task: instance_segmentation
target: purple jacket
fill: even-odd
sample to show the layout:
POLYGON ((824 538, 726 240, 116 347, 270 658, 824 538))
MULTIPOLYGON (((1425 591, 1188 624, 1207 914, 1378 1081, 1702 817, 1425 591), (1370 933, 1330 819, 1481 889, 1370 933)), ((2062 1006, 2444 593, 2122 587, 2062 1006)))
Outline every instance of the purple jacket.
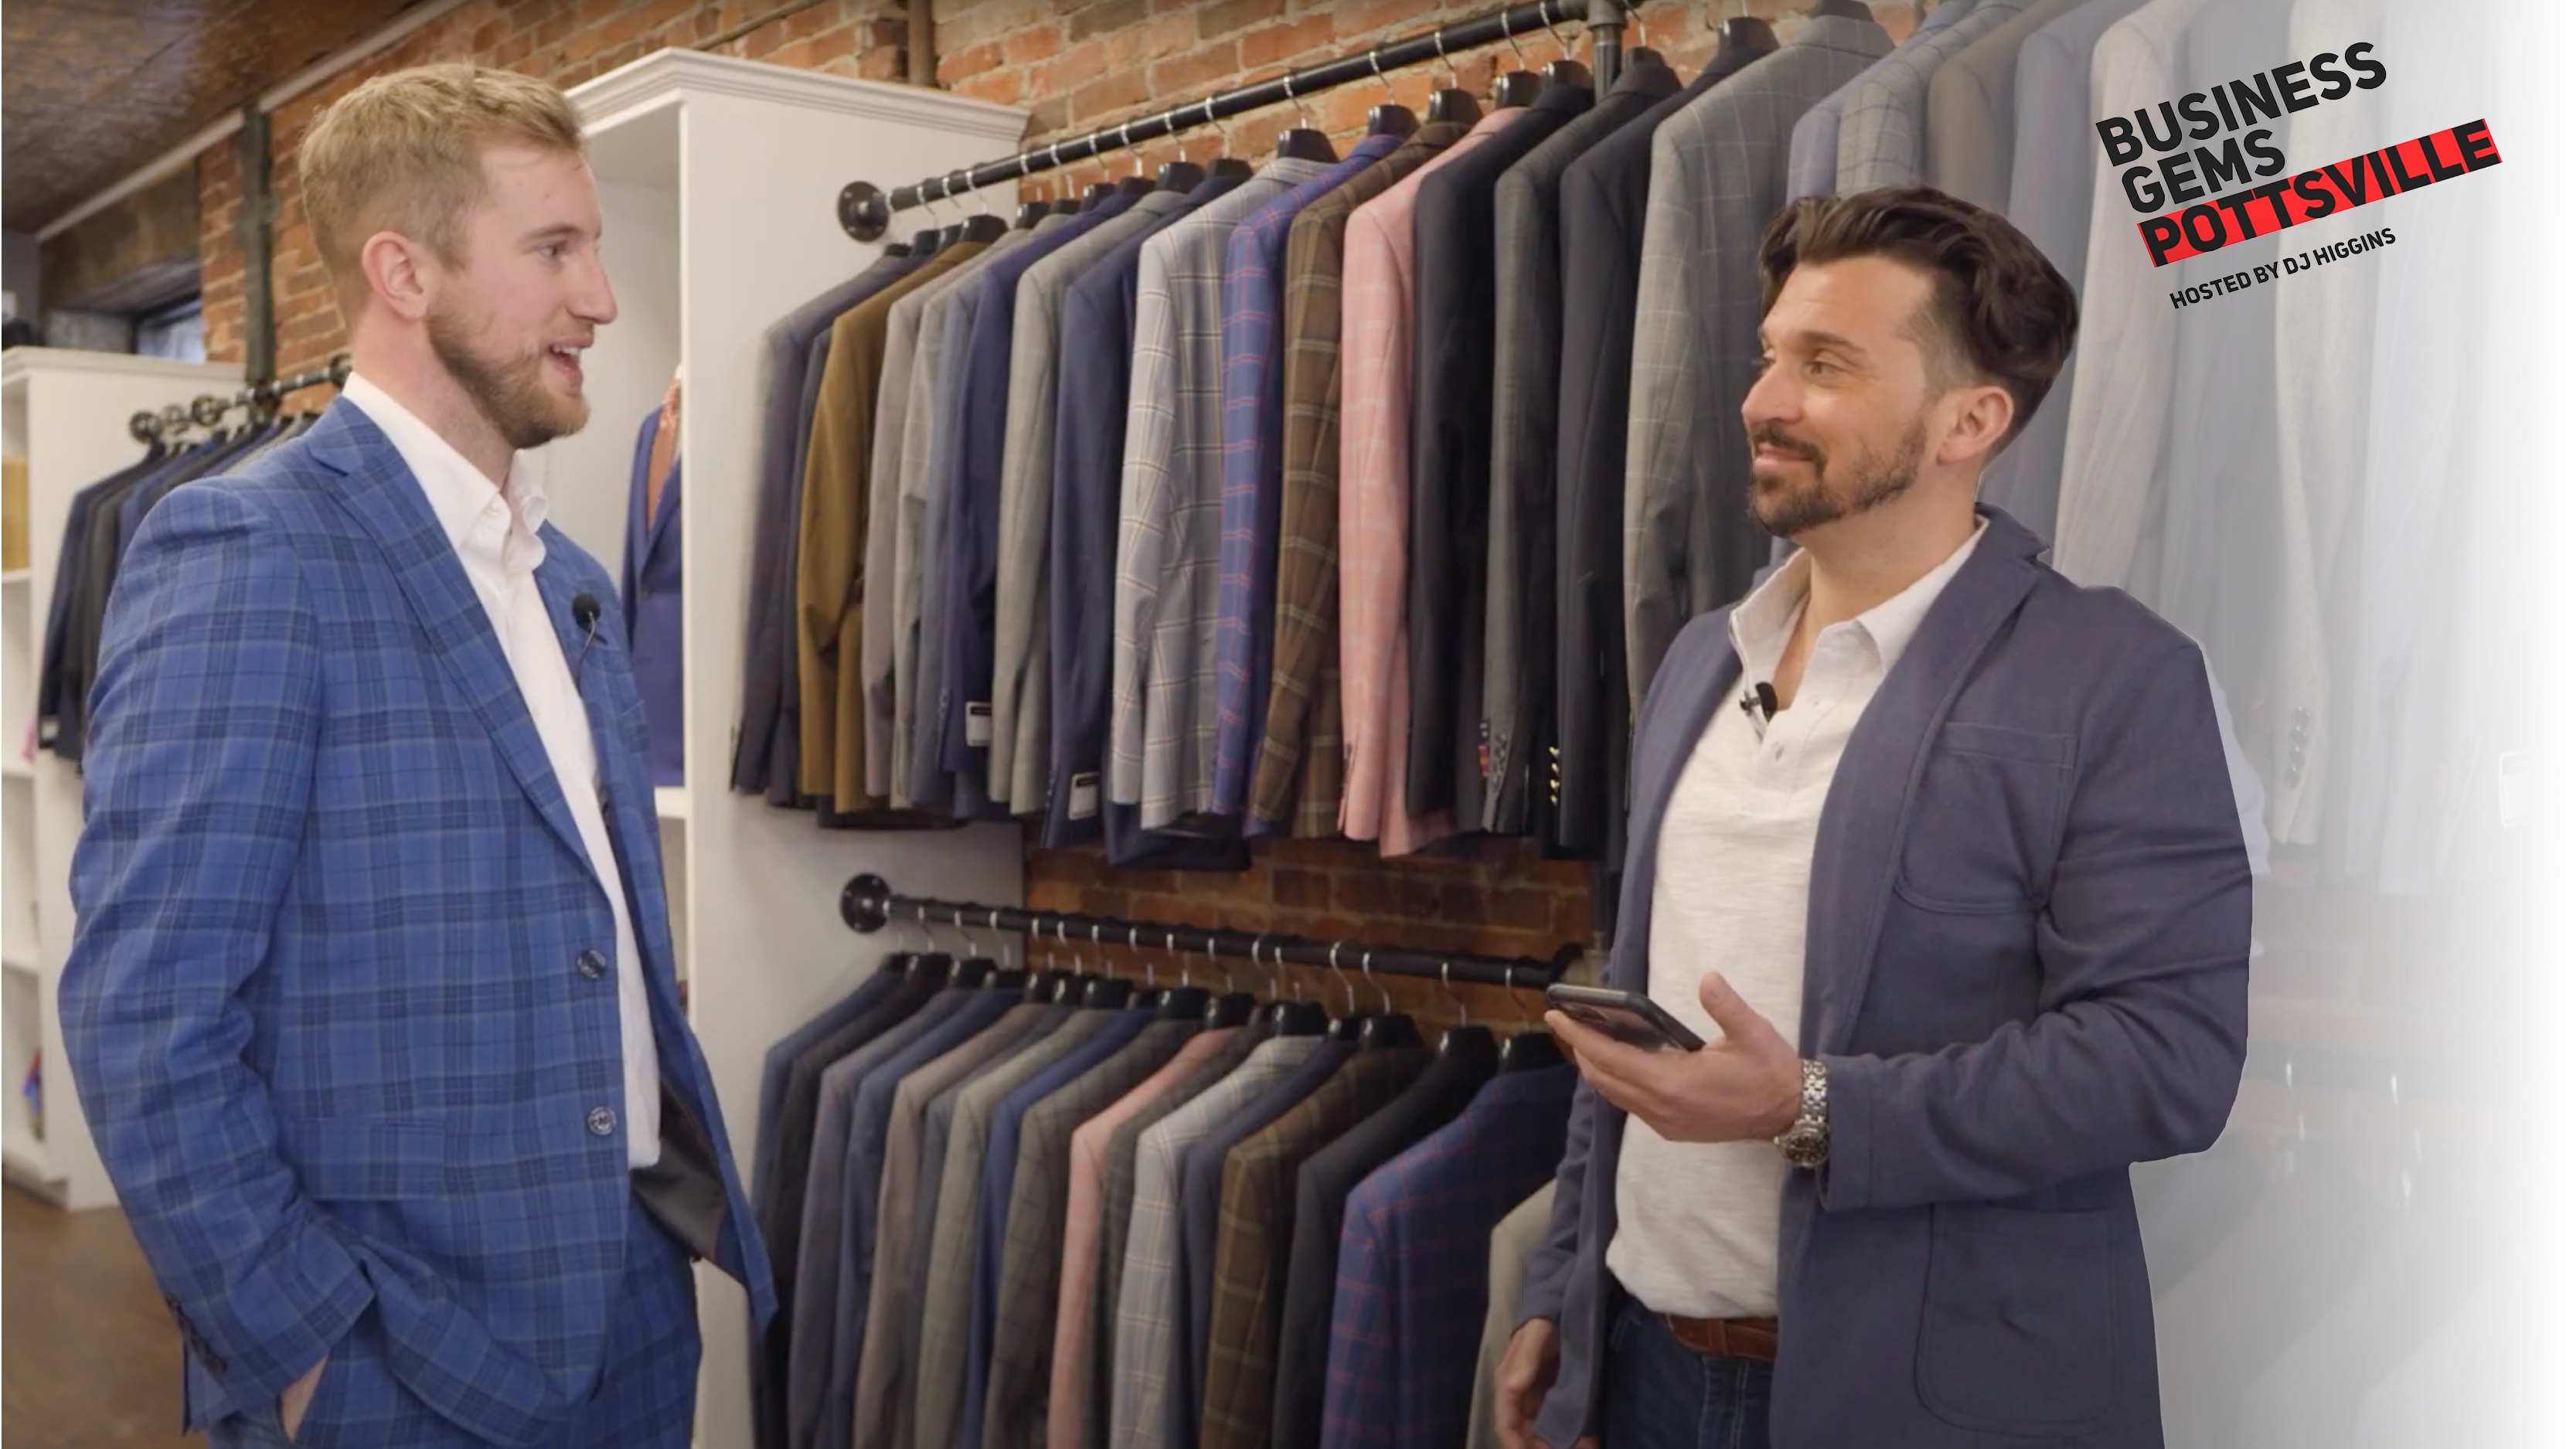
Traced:
MULTIPOLYGON (((1860 719, 1826 799, 1815 850, 1799 1049, 1829 1070, 1830 1161, 1820 1173, 1792 1172, 1784 1191, 1779 1262, 1781 1337, 1772 1402, 1772 1440, 1787 1446, 1900 1445, 1945 1449, 2022 1435, 2089 1449, 2162 1445, 2150 1290, 2128 1175, 2131 1164, 2205 1149, 2226 1124, 2244 1059, 2253 885, 2199 648, 2121 591, 2079 588, 2036 560, 2045 545, 2006 515, 1981 507, 1991 526, 1860 719)), ((1548 1239, 1532 1260, 1519 1312, 1560 1324, 1562 1367, 1537 1428, 1555 1446, 1598 1431, 1621 1115, 1587 1086, 1577 1091, 1548 1239)), ((1628 877, 1605 985, 1643 991, 1660 822, 1683 763, 1740 675, 1722 610, 1689 624, 1661 664, 1638 719, 1628 877)))

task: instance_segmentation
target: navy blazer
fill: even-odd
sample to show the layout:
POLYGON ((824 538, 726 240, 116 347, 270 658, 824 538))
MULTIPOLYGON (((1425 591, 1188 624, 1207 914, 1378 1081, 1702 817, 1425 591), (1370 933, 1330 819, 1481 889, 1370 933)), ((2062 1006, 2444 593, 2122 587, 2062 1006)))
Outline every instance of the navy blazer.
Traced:
POLYGON ((650 458, 659 407, 644 419, 635 447, 620 590, 636 685, 644 710, 651 781, 657 787, 682 785, 684 773, 681 469, 676 448, 656 510, 647 518, 650 458))
MULTIPOLYGON (((2199 647, 2121 591, 2078 587, 2037 560, 2045 545, 2008 516, 1981 506, 1990 527, 1859 720, 1826 798, 1815 848, 1798 1049, 1829 1071, 1830 1160, 1821 1172, 1791 1172, 1783 1193, 1778 1272, 1781 1330, 1770 1429, 1779 1444, 1970 1446, 2013 1434, 2089 1449, 2162 1445, 2150 1292, 2128 1172, 2132 1164, 2205 1149, 2226 1125, 2244 1060, 2253 883, 2199 647)), ((1560 1324, 1562 1367, 1537 1429, 1558 1447, 1598 1430, 1619 1145, 1625 1118, 1586 1086, 1577 1094, 1547 1242, 1533 1259, 1519 1309, 1560 1324)), ((1682 767, 1740 675, 1723 609, 1687 625, 1659 668, 1639 718, 1629 880, 1604 984, 1643 992, 1660 822, 1682 767)))

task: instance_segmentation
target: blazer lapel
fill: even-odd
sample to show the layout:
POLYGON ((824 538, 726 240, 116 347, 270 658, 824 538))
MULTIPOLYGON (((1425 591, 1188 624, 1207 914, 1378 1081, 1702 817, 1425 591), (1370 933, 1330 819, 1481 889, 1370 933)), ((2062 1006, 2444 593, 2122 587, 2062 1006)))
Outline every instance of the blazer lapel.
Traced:
POLYGON ((563 847, 587 867, 588 857, 532 718, 484 606, 421 489, 393 445, 353 403, 335 400, 311 435, 311 455, 349 480, 339 499, 377 541, 449 677, 471 703, 525 793, 563 847))
MULTIPOLYGON (((1610 969, 1617 987, 1644 992, 1648 979, 1646 960, 1648 927, 1661 824, 1680 773, 1712 717, 1740 675, 1740 662, 1728 641, 1687 679, 1675 679, 1673 699, 1659 702, 1651 738, 1640 731, 1635 750, 1636 773, 1631 782, 1631 797, 1638 805, 1629 822, 1629 860, 1610 969)), ((1724 621, 1733 612, 1731 605, 1716 612, 1719 622, 1711 626, 1722 640, 1731 640, 1724 621)))
MULTIPOLYGON (((591 643, 585 656, 585 633, 573 622, 571 600, 580 592, 563 557, 571 543, 550 525, 546 530, 547 558, 535 571, 539 590, 581 697, 599 774, 600 807, 615 850, 639 947, 656 969, 647 972, 648 987, 659 997, 664 979, 675 979, 675 973, 661 968, 673 959, 661 873, 641 867, 658 859, 658 817, 649 809, 653 793, 613 729, 618 710, 610 687, 607 641, 591 643)), ((676 996, 666 1003, 677 1016, 676 996)))
POLYGON ((1968 561, 1934 603, 1914 639, 1855 725, 1827 795, 1816 838, 1809 896, 1807 960, 1801 1014, 1801 1053, 1813 1057, 1845 1049, 1867 989, 1894 884, 1907 812, 1940 723, 1995 634, 2014 614, 2039 577, 2033 559, 2046 546, 2008 516, 1981 505, 1988 529, 1968 561))

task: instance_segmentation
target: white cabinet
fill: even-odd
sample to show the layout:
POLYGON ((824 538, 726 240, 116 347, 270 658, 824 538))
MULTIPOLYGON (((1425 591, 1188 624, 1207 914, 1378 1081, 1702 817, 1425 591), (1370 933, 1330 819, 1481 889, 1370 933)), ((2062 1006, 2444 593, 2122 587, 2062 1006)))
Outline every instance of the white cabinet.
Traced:
MULTIPOLYGON (((552 518, 614 572, 620 558, 637 431, 680 367, 685 377, 682 432, 686 785, 657 792, 674 921, 693 1023, 708 1056, 744 1177, 748 1180, 761 1062, 773 1042, 859 982, 882 949, 848 932, 837 910, 848 876, 872 870, 925 895, 997 901, 1021 898, 1021 839, 1016 825, 984 825, 949 834, 824 832, 811 817, 727 790, 741 688, 760 453, 762 336, 773 323, 874 260, 878 246, 855 243, 837 225, 835 197, 854 178, 909 179, 1014 151, 1024 130, 1023 112, 908 86, 850 80, 687 52, 660 52, 575 90, 586 125, 606 218, 604 249, 620 312, 585 360, 592 423, 541 452, 552 518)), ((747 1316, 741 1291, 711 1270, 700 1270, 705 1345, 697 1441, 708 1449, 749 1445, 747 1316)))
POLYGON ((35 686, 68 508, 75 493, 144 455, 128 426, 131 415, 208 394, 230 395, 241 386, 241 368, 26 346, 0 354, 0 412, 5 414, 5 452, 27 462, 30 568, 0 576, 0 773, 0 1000, 6 1027, 0 1034, 0 1086, 6 1089, 0 1132, 9 1178, 77 1210, 112 1205, 115 1197, 91 1139, 62 1048, 57 992, 74 933, 68 874, 82 819, 80 775, 74 766, 43 751, 30 763, 20 756, 35 708, 35 686))

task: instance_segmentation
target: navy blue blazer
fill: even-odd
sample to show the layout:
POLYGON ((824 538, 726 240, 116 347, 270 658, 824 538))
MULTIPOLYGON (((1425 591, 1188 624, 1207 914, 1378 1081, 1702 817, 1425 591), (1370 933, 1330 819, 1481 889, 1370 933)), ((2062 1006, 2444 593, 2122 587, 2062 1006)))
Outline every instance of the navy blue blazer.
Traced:
MULTIPOLYGON (((1778 1444, 1965 1449, 2009 1436, 2086 1449, 2151 1449, 2162 1444, 2149 1282, 2130 1185, 2130 1165, 2205 1149, 2226 1125, 2245 1055, 2253 883, 2200 649, 2122 591, 2078 587, 2037 560, 2045 545, 2006 515, 1980 506, 1989 528, 1859 720, 1828 793, 1815 846, 1798 1048, 1829 1071, 1830 1160, 1821 1172, 1791 1172, 1783 1196, 1778 1265, 1781 1331, 1770 1427, 1778 1444)), ((1562 1365, 1537 1427, 1552 1446, 1598 1431, 1621 1114, 1586 1086, 1577 1093, 1548 1239, 1531 1263, 1520 1312, 1559 1323, 1562 1365)), ((1648 922, 1663 813, 1686 759, 1740 676, 1723 609, 1688 624, 1657 671, 1638 722, 1629 878, 1604 985, 1646 990, 1648 922)))
MULTIPOLYGON (((310 432, 227 476, 180 488, 144 521, 108 613, 73 887, 79 926, 61 989, 66 1050, 109 1177, 185 1338, 191 1422, 266 1406, 372 1310, 395 1378, 475 1438, 522 1446, 544 1441, 594 1389, 623 1282, 635 1194, 627 1162, 617 990, 597 958, 613 944, 613 912, 483 606, 422 491, 390 442, 345 398, 310 432)), ((723 1179, 716 1265, 747 1283, 756 1320, 774 1312, 768 1260, 742 1192, 707 1065, 681 1008, 637 703, 621 620, 608 616, 578 678, 644 976, 665 1091, 664 1138, 705 1147, 723 1179)), ((612 589, 608 573, 552 525, 535 579, 569 664, 584 645, 568 601, 612 589)))
POLYGON ((644 419, 635 447, 620 591, 637 689, 643 706, 652 784, 658 787, 684 783, 684 684, 681 497, 681 467, 675 449, 657 509, 647 518, 650 455, 659 407, 644 419))

